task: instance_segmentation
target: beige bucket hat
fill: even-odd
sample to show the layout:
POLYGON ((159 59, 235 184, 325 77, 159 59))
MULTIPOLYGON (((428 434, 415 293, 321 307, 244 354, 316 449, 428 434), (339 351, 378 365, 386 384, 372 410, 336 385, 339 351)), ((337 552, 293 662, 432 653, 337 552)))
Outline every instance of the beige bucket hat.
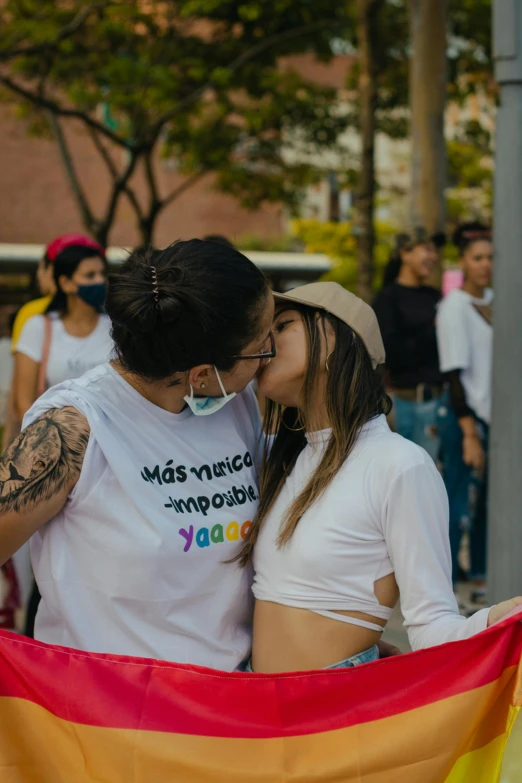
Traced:
POLYGON ((291 302, 324 310, 335 316, 351 327, 356 334, 361 338, 375 366, 385 363, 385 351, 380 330, 375 313, 369 305, 337 283, 333 282, 320 282, 305 285, 294 289, 285 294, 274 293, 275 302, 291 302))

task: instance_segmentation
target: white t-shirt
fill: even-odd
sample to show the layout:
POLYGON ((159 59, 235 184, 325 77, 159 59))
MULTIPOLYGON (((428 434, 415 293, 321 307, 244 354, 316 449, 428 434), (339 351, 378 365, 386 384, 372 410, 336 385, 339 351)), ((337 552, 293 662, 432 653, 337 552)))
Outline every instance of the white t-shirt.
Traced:
POLYGON ((73 406, 87 417, 91 431, 80 477, 63 510, 31 539, 32 560, 42 600, 36 619, 36 639, 90 651, 150 657, 232 671, 250 652, 252 611, 251 570, 227 563, 238 551, 249 529, 258 504, 257 471, 254 462, 261 426, 257 402, 250 387, 210 417, 196 417, 188 407, 176 415, 155 406, 133 389, 108 363, 77 379, 50 390, 35 403, 24 420, 24 427, 48 409, 73 406))
MULTIPOLYGON (((100 315, 95 329, 86 337, 71 336, 66 330, 63 322, 57 313, 51 313, 51 340, 46 373, 47 385, 51 387, 66 380, 80 377, 93 368, 108 361, 114 348, 110 334, 111 322, 107 315, 100 315)), ((45 316, 37 315, 28 320, 21 333, 16 350, 37 362, 41 362, 42 358, 45 332, 45 316)))
POLYGON ((277 538, 287 509, 317 469, 330 437, 331 430, 307 434, 307 442, 261 530, 254 552, 254 594, 257 599, 310 610, 358 611, 385 618, 389 610, 384 612, 374 593, 374 581, 394 572, 399 589, 404 622, 412 649, 418 649, 468 637, 486 628, 489 609, 481 610, 467 620, 460 615, 452 587, 448 501, 443 482, 432 460, 424 450, 391 431, 383 415, 365 425, 351 454, 322 496, 302 517, 289 543, 278 549, 277 538))
POLYGON ((461 382, 465 392, 467 404, 479 418, 489 424, 491 419, 491 389, 493 334, 492 327, 473 305, 483 306, 491 304, 494 292, 487 290, 483 299, 476 299, 460 288, 451 292, 439 305, 436 322, 437 337, 441 372, 445 373, 454 370, 461 370, 461 382))

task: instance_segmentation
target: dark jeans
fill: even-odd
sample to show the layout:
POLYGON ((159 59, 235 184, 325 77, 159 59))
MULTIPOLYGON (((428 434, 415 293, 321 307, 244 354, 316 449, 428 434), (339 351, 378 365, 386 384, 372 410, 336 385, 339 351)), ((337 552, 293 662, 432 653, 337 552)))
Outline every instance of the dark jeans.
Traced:
MULTIPOLYGON (((485 578, 486 570, 487 524, 487 495, 488 477, 487 462, 483 476, 477 477, 472 469, 464 464, 462 457, 463 445, 462 432, 450 403, 448 395, 444 395, 438 410, 437 419, 437 426, 440 439, 443 467, 443 475, 449 500, 449 531, 452 561, 452 581, 456 585, 459 568, 458 558, 464 529, 469 528, 470 544, 470 578, 481 580, 485 578)), ((483 422, 477 419, 477 425, 486 454, 488 449, 489 427, 483 422)))
POLYGON ((396 396, 394 400, 395 420, 395 425, 397 433, 425 449, 434 461, 438 461, 440 446, 436 425, 437 412, 440 404, 440 399, 434 399, 428 402, 418 402, 404 400, 396 396))

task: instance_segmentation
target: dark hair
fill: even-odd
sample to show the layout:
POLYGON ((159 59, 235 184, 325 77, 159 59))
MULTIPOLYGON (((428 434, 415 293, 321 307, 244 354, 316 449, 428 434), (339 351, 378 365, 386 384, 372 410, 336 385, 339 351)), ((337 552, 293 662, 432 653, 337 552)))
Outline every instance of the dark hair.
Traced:
POLYGON ((53 262, 53 276, 56 286, 56 292, 48 307, 46 312, 58 312, 64 315, 67 311, 67 296, 60 287, 59 280, 61 276, 72 278, 82 261, 91 258, 100 257, 107 269, 107 264, 106 259, 102 257, 96 248, 79 245, 70 245, 57 255, 53 262))
POLYGON ((395 244, 390 254, 389 260, 385 268, 383 277, 382 288, 383 289, 395 282, 400 272, 402 263, 401 252, 404 249, 411 249, 410 246, 411 240, 410 235, 402 233, 395 236, 395 244))
POLYGON ((236 560, 244 566, 250 560, 260 529, 281 491, 285 481, 306 444, 305 431, 316 431, 320 425, 315 422, 317 385, 321 355, 321 330, 325 335, 327 322, 335 333, 335 347, 329 358, 329 366, 326 385, 326 407, 332 435, 319 465, 307 483, 288 508, 278 539, 279 547, 288 543, 304 513, 319 499, 339 471, 354 448, 362 428, 371 419, 381 414, 388 414, 393 406, 385 390, 383 366, 374 369, 371 358, 361 338, 345 323, 331 314, 312 308, 295 306, 302 314, 307 337, 308 359, 303 391, 302 410, 287 408, 268 400, 265 415, 265 431, 278 433, 270 449, 265 447, 260 487, 260 504, 249 535, 236 560))
POLYGON ((395 251, 391 251, 390 258, 384 270, 382 285, 382 290, 397 280, 401 266, 401 259, 397 255, 395 251))
POLYGON ((438 250, 446 245, 446 235, 442 232, 438 232, 432 235, 423 228, 416 228, 410 234, 404 233, 397 234, 395 238, 395 244, 390 254, 389 260, 385 268, 383 277, 382 290, 397 280, 402 264, 401 252, 405 250, 410 251, 418 245, 432 243, 438 250))
POLYGON ((262 272, 240 252, 223 245, 195 239, 176 243, 162 251, 139 251, 133 253, 117 272, 110 275, 106 309, 112 321, 112 333, 118 358, 126 369, 151 380, 163 379, 201 364, 211 364, 224 371, 231 369, 235 362, 232 357, 238 355, 257 335, 268 290, 267 282, 262 272))
POLYGON ((471 245, 478 241, 492 241, 491 229, 484 224, 478 221, 469 221, 458 226, 453 235, 453 243, 458 249, 460 257, 466 252, 471 245))
POLYGON ((234 248, 234 244, 226 237, 222 235, 216 234, 210 234, 203 237, 203 241, 209 242, 213 242, 219 244, 232 248, 234 248))
POLYGON ((156 257, 162 252, 161 250, 156 248, 151 245, 143 245, 141 246, 136 246, 133 251, 133 253, 140 254, 142 255, 147 254, 149 258, 156 257))

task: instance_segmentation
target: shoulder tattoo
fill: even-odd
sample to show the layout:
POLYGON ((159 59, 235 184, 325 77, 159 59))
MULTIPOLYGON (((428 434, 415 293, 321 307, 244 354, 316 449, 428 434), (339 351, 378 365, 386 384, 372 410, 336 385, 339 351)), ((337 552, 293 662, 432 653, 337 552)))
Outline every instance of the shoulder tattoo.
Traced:
POLYGON ((48 500, 64 489, 72 489, 80 474, 90 430, 86 418, 73 408, 51 409, 21 433, 0 458, 0 513, 29 511, 40 502, 48 500))

